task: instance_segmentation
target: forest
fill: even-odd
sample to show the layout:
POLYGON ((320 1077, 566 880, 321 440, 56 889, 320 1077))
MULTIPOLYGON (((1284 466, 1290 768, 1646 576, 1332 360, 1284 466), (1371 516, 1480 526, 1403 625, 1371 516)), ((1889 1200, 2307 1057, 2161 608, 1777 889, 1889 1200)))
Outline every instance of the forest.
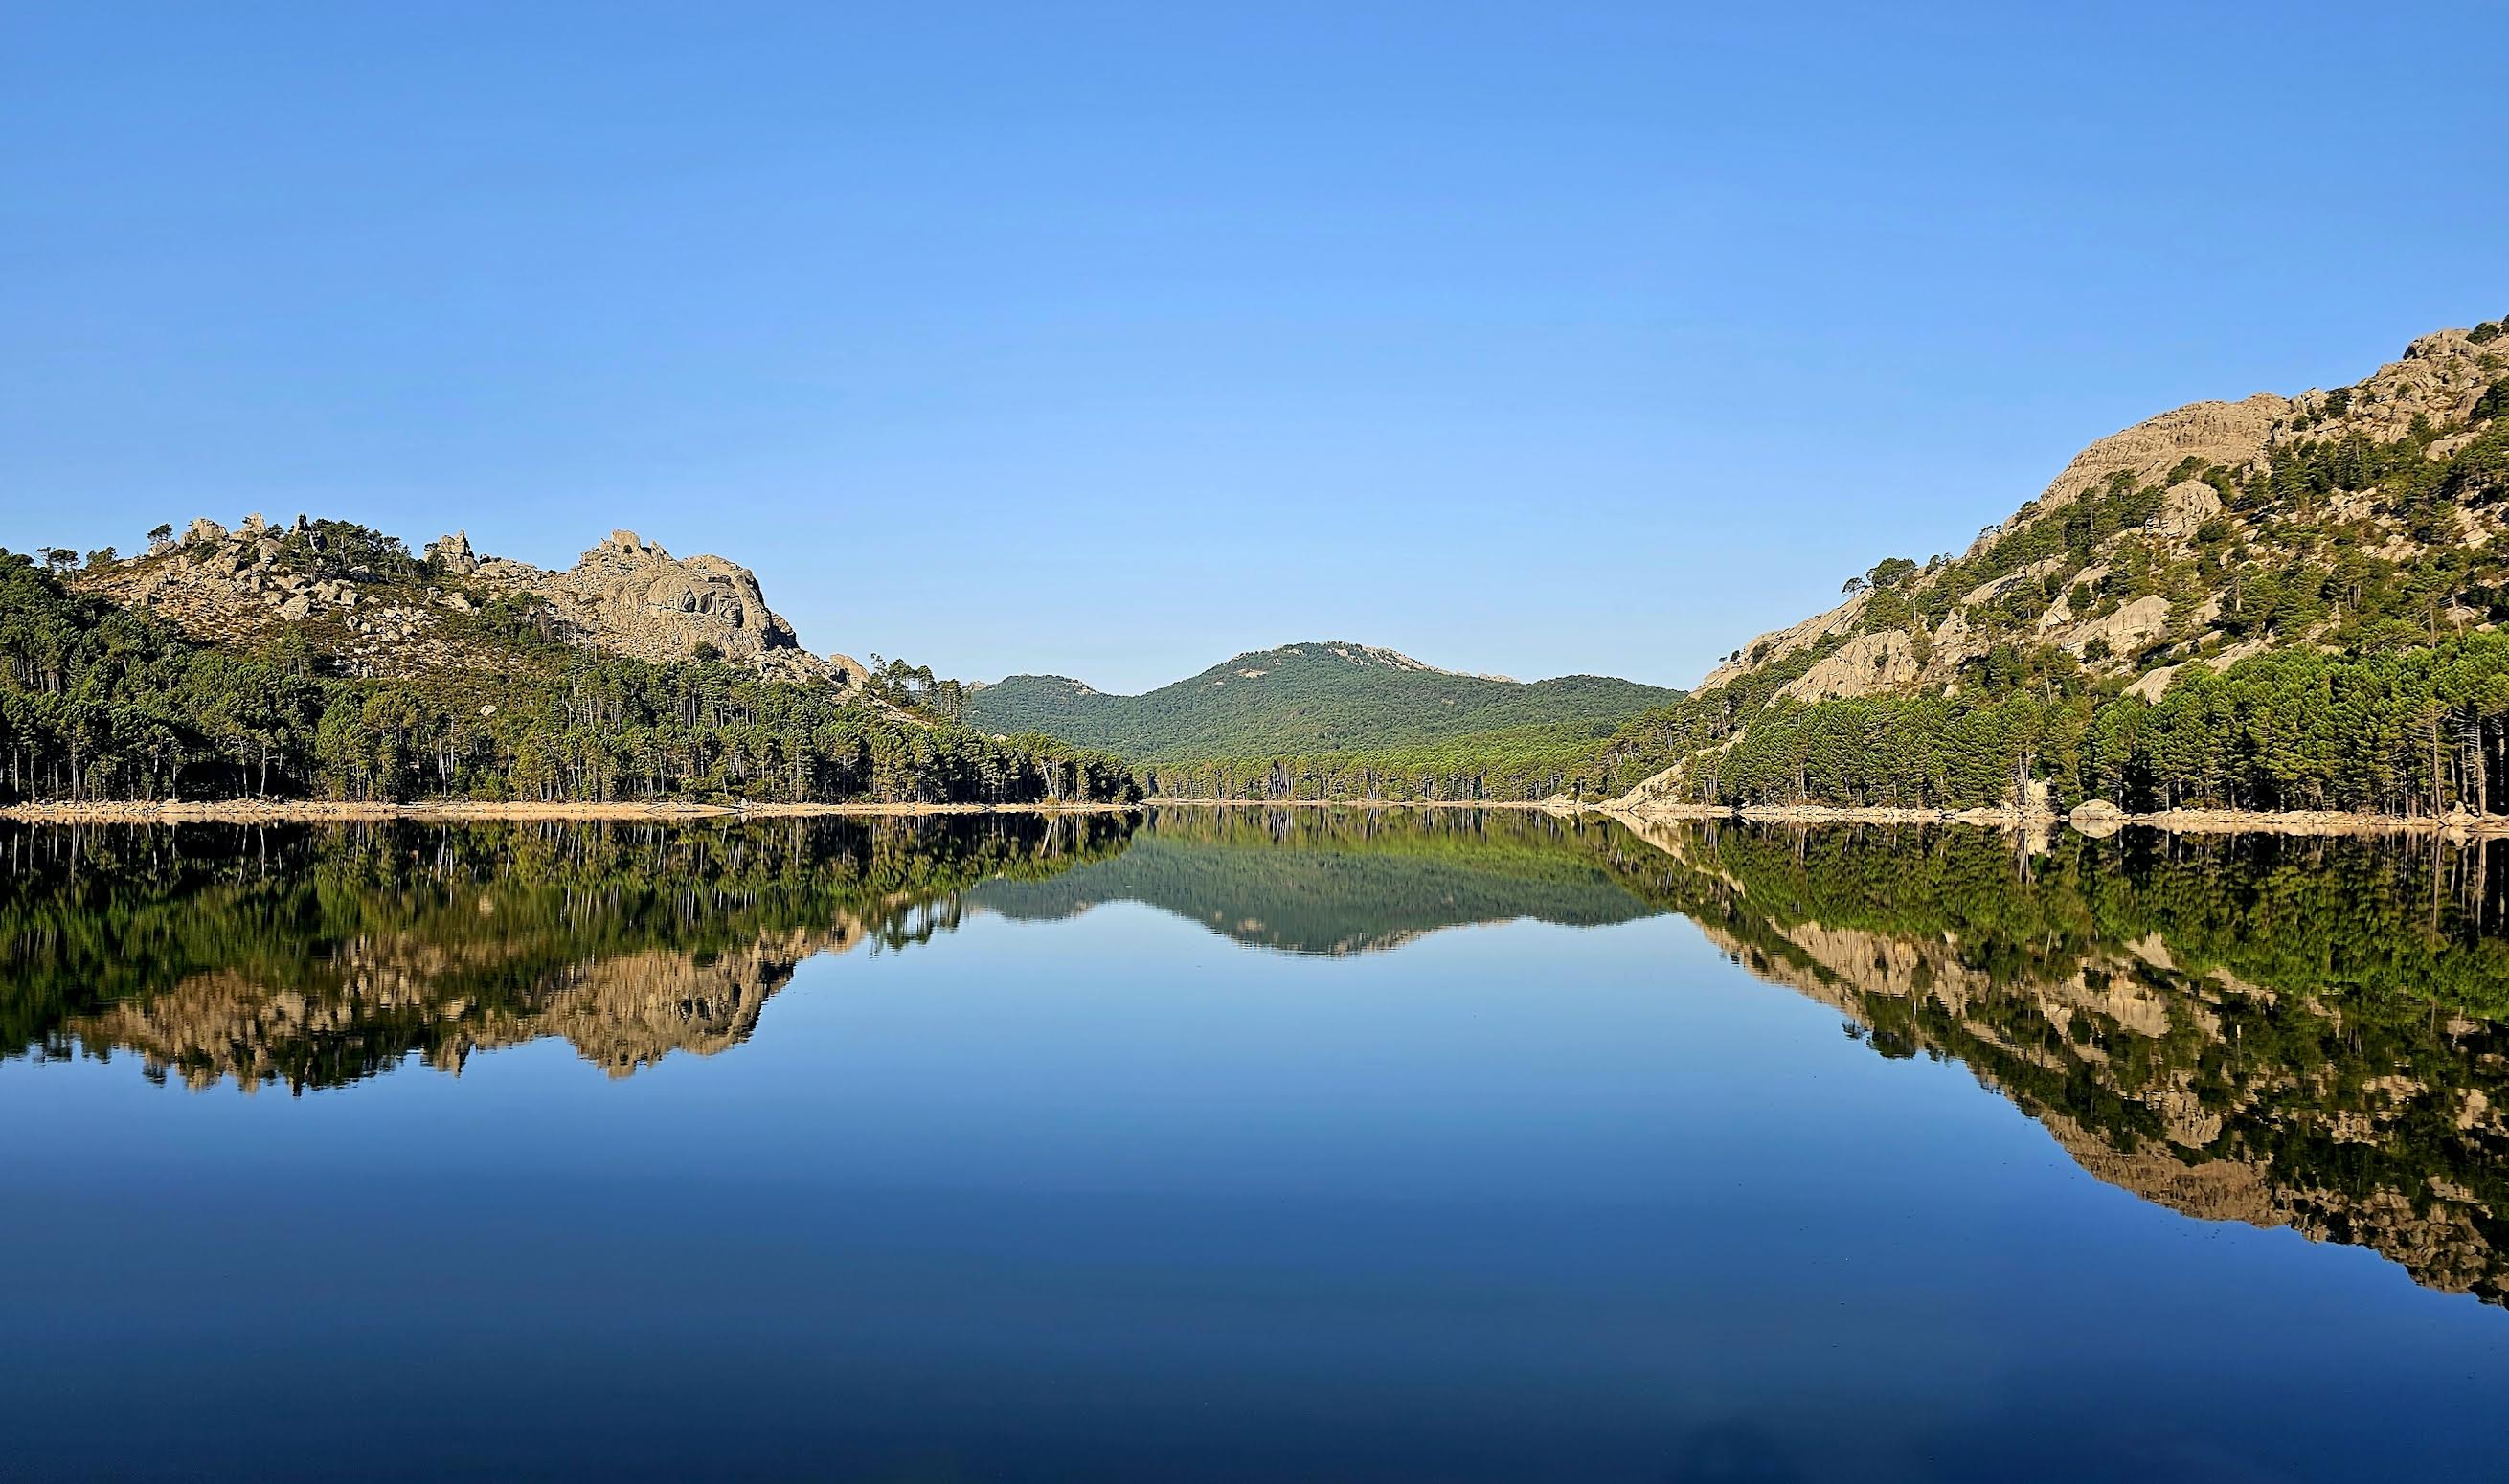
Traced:
POLYGON ((735 665, 706 658, 660 664, 558 643, 535 631, 527 615, 491 612, 469 620, 465 638, 496 655, 497 663, 381 677, 343 675, 298 631, 251 648, 199 643, 152 615, 66 588, 58 573, 0 551, 0 801, 89 801, 272 798, 376 801, 434 798, 586 802, 660 799, 910 803, 1123 800, 1135 793, 1129 768, 1113 757, 1039 736, 998 738, 931 715, 845 699, 829 689, 769 682, 735 665))
POLYGON ((2474 633, 2396 652, 2348 657, 2301 648, 2253 656, 2220 673, 2190 668, 2154 701, 2135 695, 2014 687, 2002 693, 1879 696, 1808 704, 1786 699, 1761 709, 1726 747, 1697 752, 1675 792, 1693 801, 1752 806, 1816 802, 1859 806, 1963 808, 2007 800, 2020 780, 2044 780, 2059 808, 2101 798, 2135 811, 2185 807, 2255 810, 2357 810, 2398 815, 2496 812, 2509 795, 2509 635, 2474 633))
POLYGON ((1111 695, 1060 676, 1019 676, 964 693, 964 717, 970 723, 1005 731, 1038 731, 1151 764, 1292 755, 1320 757, 1429 748, 1475 736, 1503 744, 1530 728, 1609 726, 1678 698, 1680 692, 1615 678, 1580 674, 1527 683, 1437 669, 1391 650, 1336 640, 1244 652, 1194 676, 1139 695, 1111 695))

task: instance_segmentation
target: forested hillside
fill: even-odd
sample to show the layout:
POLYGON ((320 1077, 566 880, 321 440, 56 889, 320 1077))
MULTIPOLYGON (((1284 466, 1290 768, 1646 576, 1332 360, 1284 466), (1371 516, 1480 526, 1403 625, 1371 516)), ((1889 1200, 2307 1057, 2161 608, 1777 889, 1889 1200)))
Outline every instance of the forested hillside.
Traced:
POLYGON ((2402 358, 2353 387, 2178 409, 2089 447, 2046 491, 1955 556, 1886 560, 1849 580, 1839 608, 1739 649, 1688 697, 1622 726, 1578 773, 1583 788, 1688 803, 1963 806, 2001 802, 2043 782, 2058 804, 2104 797, 2126 806, 2498 813, 2509 797, 2509 644, 2495 632, 2509 609, 2509 329, 2496 322, 2417 339, 2402 358))
POLYGON ((1473 735, 1537 727, 1608 725, 1677 698, 1679 692, 1623 680, 1582 675, 1531 683, 1437 669, 1396 651, 1344 642, 1297 644, 1241 654, 1189 679, 1137 696, 1111 695, 1060 676, 1017 676, 967 694, 962 715, 968 724, 1002 732, 1035 731, 1150 763, 1227 759, 1276 759, 1428 746, 1473 735))
MULTIPOLYGON (((433 797, 533 800, 1030 801, 1128 797, 1134 788, 1121 762, 1042 737, 1003 740, 830 684, 789 683, 719 656, 656 662, 557 638, 543 609, 514 596, 462 599, 458 579, 376 533, 362 533, 369 555, 322 581, 347 599, 332 617, 281 622, 218 644, 92 591, 76 591, 24 557, 0 552, 0 801, 220 798, 253 796, 379 801, 433 797), (424 649, 376 663, 373 635, 399 640, 407 612, 433 591, 424 649)), ((50 565, 66 572, 73 554, 56 550, 50 565)))

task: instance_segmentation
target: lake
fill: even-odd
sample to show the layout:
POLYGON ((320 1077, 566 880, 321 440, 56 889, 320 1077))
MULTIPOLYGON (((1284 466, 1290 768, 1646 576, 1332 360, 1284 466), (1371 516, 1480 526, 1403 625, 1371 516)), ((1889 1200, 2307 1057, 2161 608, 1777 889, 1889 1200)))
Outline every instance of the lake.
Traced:
POLYGON ((2509 1348, 2509 851, 2435 841, 1651 826, 1516 813, 1169 809, 1141 815, 663 825, 11 828, 0 834, 0 1118, 15 1134, 0 1245, 10 1283, 2 1477, 684 1476, 890 1480, 2290 1480, 2500 1476, 2509 1348))

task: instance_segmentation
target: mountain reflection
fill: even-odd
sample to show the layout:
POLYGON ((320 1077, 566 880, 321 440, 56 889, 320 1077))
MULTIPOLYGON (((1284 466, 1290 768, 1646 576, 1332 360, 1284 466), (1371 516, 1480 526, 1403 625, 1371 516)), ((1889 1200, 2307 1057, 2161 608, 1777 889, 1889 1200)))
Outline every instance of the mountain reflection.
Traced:
POLYGON ((1124 851, 1058 874, 987 881, 968 894, 971 904, 1022 920, 1067 918, 1112 902, 1138 902, 1200 923, 1245 946, 1303 954, 1335 956, 1393 948, 1448 926, 1527 918, 1562 925, 1607 925, 1660 913, 1632 894, 1586 844, 1617 828, 1601 822, 1507 811, 1348 812, 1172 808, 1152 812, 1124 851))
POLYGON ((8 890, 0 905, 0 945, 11 964, 0 999, 0 1050, 47 1057, 134 1052, 151 1077, 308 1090, 358 1081, 413 1057, 457 1073, 473 1051, 556 1035, 618 1077, 676 1052, 705 1056, 741 1042, 803 959, 865 945, 899 949, 955 926, 970 882, 1055 872, 1121 849, 1131 823, 1098 816, 1003 816, 964 819, 684 827, 639 824, 19 831, 1 839, 8 890))
POLYGON ((0 1055, 135 1054, 150 1077, 307 1090, 356 1082, 414 1057, 457 1073, 473 1052, 554 1035, 619 1077, 677 1052, 707 1056, 743 1041, 802 960, 861 946, 898 949, 954 929, 973 910, 1028 919, 1067 918, 1112 900, 1137 900, 1204 923, 1246 945, 1326 955, 1390 947, 1444 926, 1525 917, 1586 925, 1652 914, 1575 840, 1607 826, 1464 811, 1424 817, 1161 810, 1144 816, 1018 814, 750 824, 543 823, 531 825, 16 830, 0 836, 0 946, 11 963, 0 995, 0 1055))
POLYGON ((1329 956, 1389 949, 1448 926, 1520 918, 1595 926, 1675 911, 1749 973, 1837 1009, 1854 1038, 1879 1056, 1954 1061, 2035 1119, 2094 1176, 2191 1216, 2282 1228, 2379 1250, 2430 1286, 2509 1302, 2509 850, 2432 839, 2172 838, 2144 833, 2031 841, 1975 831, 1650 827, 1521 813, 1166 809, 1136 816, 996 816, 759 824, 19 830, 0 835, 0 1056, 134 1056, 151 1077, 303 1090, 347 1084, 415 1059, 454 1073, 473 1052, 555 1035, 617 1077, 679 1052, 704 1057, 740 1043, 807 957, 915 946, 983 911, 1019 919, 1066 918, 1110 902, 1140 902, 1264 950, 1329 956))
POLYGON ((1843 1012, 1849 1032, 1883 1057, 1955 1059, 2036 1120, 2091 1174, 2191 1216, 2276 1227, 2378 1249, 2430 1286, 2509 1302, 2509 944, 2499 936, 2509 848, 2401 840, 2064 835, 2035 854, 1979 832, 1854 830, 1773 832, 1701 827, 1652 832, 1663 903, 1688 915, 1740 966, 1843 1012))

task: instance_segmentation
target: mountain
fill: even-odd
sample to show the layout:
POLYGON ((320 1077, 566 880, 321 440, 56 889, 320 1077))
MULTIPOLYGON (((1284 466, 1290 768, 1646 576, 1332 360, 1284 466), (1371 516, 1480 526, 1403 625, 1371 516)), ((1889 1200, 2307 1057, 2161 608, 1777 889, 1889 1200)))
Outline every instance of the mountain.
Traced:
POLYGON ((2415 339, 2399 359, 2350 387, 2183 406, 2091 444, 2041 493, 1954 555, 1886 559, 1848 580, 1841 605, 1737 649, 1683 701, 1623 727, 1597 759, 1608 789, 1645 780, 1630 800, 1942 806, 1998 801, 2045 784, 2058 803, 2103 794, 2142 807, 2345 808, 2394 813, 2492 812, 2509 789, 2509 325, 2491 322, 2415 339))
POLYGON ((1816 701, 1971 679, 1998 647, 2065 653, 2094 677, 2125 679, 2137 692, 2156 696, 2181 664, 2217 668, 2278 646, 2381 637, 2379 627, 2401 623, 2424 636, 2495 622, 2490 590, 2509 571, 2491 551, 2508 526, 2509 464, 2509 338, 2492 323, 2424 336, 2366 380, 2348 388, 2182 406, 2093 443, 2075 457, 2040 495, 1981 533, 1960 556, 1886 560, 1849 583, 1847 602, 1801 623, 1757 637, 1700 683, 1704 691, 1816 654, 1780 692, 1816 701), (2415 582, 2413 570, 2443 554, 2461 556, 2441 581, 2415 582))
POLYGON ((1310 755, 1410 746, 1518 727, 1609 724, 1678 698, 1680 692, 1623 680, 1582 675, 1531 683, 1440 669, 1391 649, 1345 642, 1310 642, 1241 653, 1193 677, 1137 696, 1107 694, 1067 677, 1021 675, 970 692, 961 717, 968 724, 999 733, 1033 732, 1144 761, 1310 755))

